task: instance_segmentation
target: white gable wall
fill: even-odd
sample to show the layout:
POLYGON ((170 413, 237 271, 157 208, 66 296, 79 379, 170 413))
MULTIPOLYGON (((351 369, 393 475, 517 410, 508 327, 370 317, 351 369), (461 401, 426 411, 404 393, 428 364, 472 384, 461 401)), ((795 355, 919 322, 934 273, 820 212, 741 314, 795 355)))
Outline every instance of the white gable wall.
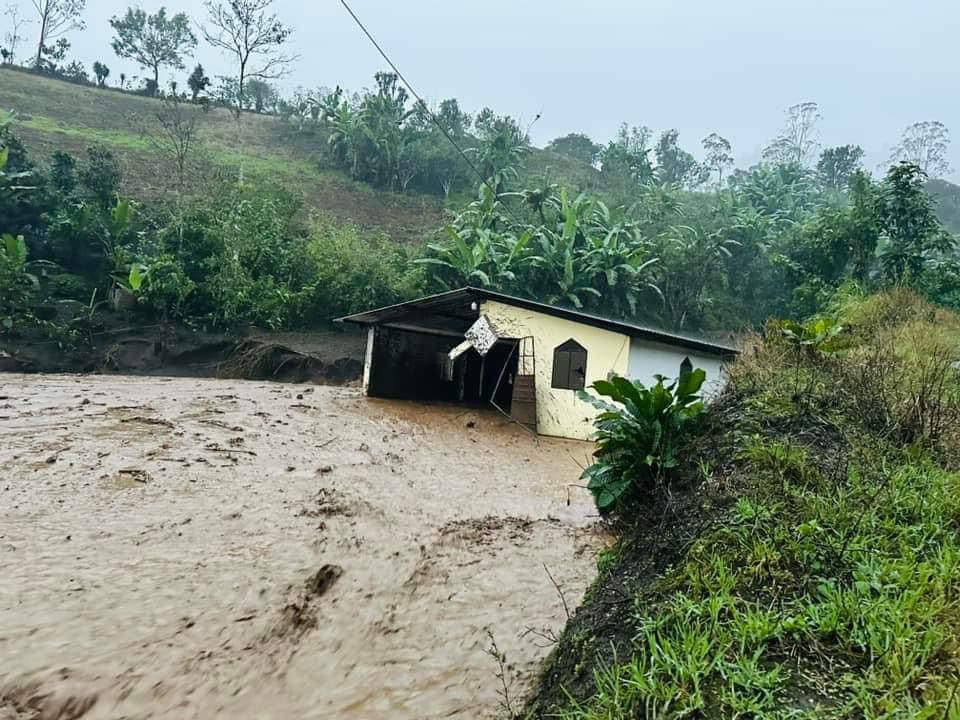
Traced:
POLYGON ((536 388, 538 433, 545 435, 586 440, 594 434, 592 422, 598 412, 593 406, 579 398, 576 390, 552 388, 553 354, 555 349, 571 338, 587 350, 586 379, 587 389, 594 381, 606 379, 611 372, 621 375, 627 372, 630 338, 626 335, 551 315, 494 301, 483 301, 480 312, 488 317, 500 337, 517 339, 533 337, 536 358, 536 388))
POLYGON ((661 375, 674 380, 679 374, 680 366, 685 358, 689 358, 695 368, 706 370, 707 378, 702 395, 708 398, 719 394, 726 382, 723 366, 724 361, 721 357, 642 339, 632 338, 630 346, 628 375, 631 380, 638 380, 646 385, 655 383, 655 375, 661 375))

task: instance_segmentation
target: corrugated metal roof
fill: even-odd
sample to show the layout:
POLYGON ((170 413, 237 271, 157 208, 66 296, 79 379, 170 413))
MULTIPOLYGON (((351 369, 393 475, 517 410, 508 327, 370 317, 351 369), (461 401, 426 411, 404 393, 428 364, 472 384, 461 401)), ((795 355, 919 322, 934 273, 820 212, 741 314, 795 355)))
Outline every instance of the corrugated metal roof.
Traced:
POLYGON ((624 321, 612 319, 577 310, 551 305, 482 288, 465 287, 405 302, 338 318, 335 322, 346 322, 365 325, 377 325, 390 323, 408 317, 412 314, 445 311, 447 317, 476 318, 476 312, 464 304, 491 300, 596 327, 655 342, 716 354, 731 355, 740 352, 737 348, 701 338, 664 331, 624 321))

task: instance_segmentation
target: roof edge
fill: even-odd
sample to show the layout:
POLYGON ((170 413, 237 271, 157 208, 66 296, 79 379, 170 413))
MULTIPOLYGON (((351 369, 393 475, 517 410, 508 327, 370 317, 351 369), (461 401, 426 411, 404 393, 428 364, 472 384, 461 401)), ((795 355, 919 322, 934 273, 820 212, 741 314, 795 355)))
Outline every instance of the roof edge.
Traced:
POLYGON ((707 340, 642 326, 577 310, 560 307, 483 288, 466 286, 460 288, 422 297, 412 300, 338 318, 334 322, 359 324, 368 326, 377 324, 376 315, 402 309, 407 306, 460 296, 500 302, 505 304, 555 316, 630 336, 663 344, 691 349, 722 356, 735 356, 741 352, 738 348, 707 340))

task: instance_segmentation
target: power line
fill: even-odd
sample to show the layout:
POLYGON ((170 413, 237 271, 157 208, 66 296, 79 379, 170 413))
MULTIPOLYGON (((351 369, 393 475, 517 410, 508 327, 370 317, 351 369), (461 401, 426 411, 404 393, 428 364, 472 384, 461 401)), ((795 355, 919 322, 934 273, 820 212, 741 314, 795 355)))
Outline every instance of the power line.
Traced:
MULTIPOLYGON (((464 161, 477 176, 484 185, 496 196, 496 189, 478 168, 471 161, 465 152, 440 122, 437 117, 412 86, 350 6, 346 0, 340 0, 340 2, 372 44, 424 110, 428 113, 433 123, 453 146, 464 161)), ((503 205, 519 225, 523 225, 507 205, 503 205)))

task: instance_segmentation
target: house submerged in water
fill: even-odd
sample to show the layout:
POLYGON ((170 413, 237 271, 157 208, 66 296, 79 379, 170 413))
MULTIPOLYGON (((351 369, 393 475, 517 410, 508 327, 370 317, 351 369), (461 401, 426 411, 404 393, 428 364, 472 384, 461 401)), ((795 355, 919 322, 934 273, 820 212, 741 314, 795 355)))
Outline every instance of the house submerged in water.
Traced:
POLYGON ((656 375, 675 378, 684 359, 707 372, 706 395, 718 392, 724 382, 723 365, 738 352, 732 347, 477 288, 468 287, 345 317, 338 320, 369 327, 363 379, 364 393, 376 397, 495 406, 518 422, 543 435, 585 440, 590 438, 596 409, 578 397, 578 392, 613 373, 650 384, 656 375))

